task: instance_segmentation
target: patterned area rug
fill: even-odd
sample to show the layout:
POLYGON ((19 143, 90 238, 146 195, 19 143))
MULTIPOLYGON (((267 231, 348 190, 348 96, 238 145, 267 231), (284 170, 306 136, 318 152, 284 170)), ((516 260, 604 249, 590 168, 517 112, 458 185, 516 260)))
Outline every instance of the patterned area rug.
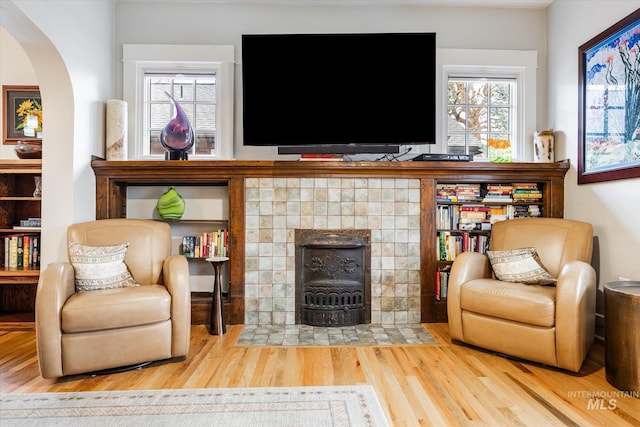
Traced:
POLYGON ((353 326, 329 327, 321 327, 305 325, 245 325, 236 345, 241 346, 285 346, 289 345, 298 346, 382 345, 436 344, 437 340, 420 324, 392 325, 360 324, 353 326))
POLYGON ((16 426, 134 426, 227 426, 388 426, 385 416, 372 386, 368 385, 351 386, 208 389, 130 391, 19 394, 0 394, 0 423, 3 427, 16 426))

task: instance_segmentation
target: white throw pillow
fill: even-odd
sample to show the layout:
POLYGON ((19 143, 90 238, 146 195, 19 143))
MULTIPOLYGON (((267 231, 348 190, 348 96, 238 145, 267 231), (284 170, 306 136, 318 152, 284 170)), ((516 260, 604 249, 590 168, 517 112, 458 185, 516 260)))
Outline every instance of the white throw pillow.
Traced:
POLYGON ((70 260, 75 270, 75 283, 76 291, 80 292, 97 290, 139 286, 134 280, 124 262, 124 260, 129 243, 125 243, 112 246, 88 246, 73 242, 68 243, 70 260))
POLYGON ((532 247, 518 249, 501 251, 487 251, 491 266, 497 278, 503 281, 521 283, 532 285, 545 285, 554 284, 558 281, 544 267, 534 247, 532 247))

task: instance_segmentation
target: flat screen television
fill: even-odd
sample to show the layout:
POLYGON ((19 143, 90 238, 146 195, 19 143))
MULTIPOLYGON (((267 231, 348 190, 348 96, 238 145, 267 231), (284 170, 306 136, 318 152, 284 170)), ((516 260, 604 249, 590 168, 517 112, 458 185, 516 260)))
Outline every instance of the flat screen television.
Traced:
POLYGON ((280 154, 311 153, 395 153, 401 145, 435 144, 436 68, 436 33, 355 33, 350 34, 248 34, 242 36, 243 142, 246 146, 278 146, 280 154))

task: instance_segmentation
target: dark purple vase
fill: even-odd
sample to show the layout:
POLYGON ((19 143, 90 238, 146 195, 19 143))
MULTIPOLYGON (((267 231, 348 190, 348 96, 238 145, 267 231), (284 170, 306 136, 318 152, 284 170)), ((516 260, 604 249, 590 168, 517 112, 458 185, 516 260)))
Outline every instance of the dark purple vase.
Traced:
POLYGON ((176 110, 176 114, 162 130, 160 136, 161 145, 168 151, 165 154, 165 160, 188 160, 188 152, 193 146, 195 142, 195 137, 194 132, 184 111, 178 102, 169 94, 165 92, 172 102, 176 110))

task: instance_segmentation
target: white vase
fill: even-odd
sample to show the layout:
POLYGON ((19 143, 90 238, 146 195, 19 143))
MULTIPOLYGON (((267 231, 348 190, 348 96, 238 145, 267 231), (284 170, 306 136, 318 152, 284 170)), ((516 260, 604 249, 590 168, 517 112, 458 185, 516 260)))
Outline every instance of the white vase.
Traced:
POLYGON ((534 141, 533 154, 534 162, 554 162, 554 134, 552 129, 548 130, 538 131, 534 133, 534 141))

